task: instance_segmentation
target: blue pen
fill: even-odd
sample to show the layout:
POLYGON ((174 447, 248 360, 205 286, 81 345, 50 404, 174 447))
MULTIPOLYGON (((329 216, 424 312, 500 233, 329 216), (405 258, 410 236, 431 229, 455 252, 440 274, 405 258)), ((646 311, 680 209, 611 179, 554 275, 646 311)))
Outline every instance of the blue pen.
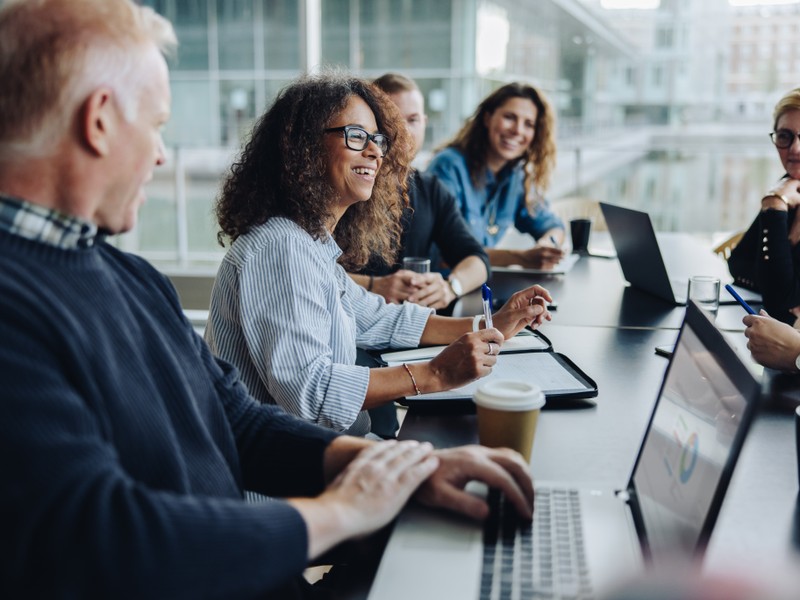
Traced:
POLYGON ((557 248, 560 246, 556 238, 551 234, 549 237, 549 239, 556 248, 557 248))
POLYGON ((733 297, 749 314, 753 315, 757 314, 755 310, 743 299, 741 297, 730 284, 726 284, 725 288, 733 297))
POLYGON ((492 293, 490 288, 486 284, 482 284, 482 290, 483 308, 485 320, 485 325, 486 329, 493 327, 492 318, 492 310, 491 306, 492 302, 492 293))

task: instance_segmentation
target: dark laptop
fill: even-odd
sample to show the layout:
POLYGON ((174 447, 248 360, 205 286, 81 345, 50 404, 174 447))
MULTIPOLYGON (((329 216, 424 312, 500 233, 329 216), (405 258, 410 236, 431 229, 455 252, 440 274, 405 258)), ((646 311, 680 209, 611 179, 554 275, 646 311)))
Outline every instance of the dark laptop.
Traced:
POLYGON ((629 481, 624 490, 594 488, 562 482, 536 482, 536 505, 532 524, 518 522, 514 512, 494 490, 488 494, 493 514, 484 525, 413 506, 403 511, 387 545, 369 598, 373 600, 457 598, 461 599, 594 598, 650 565, 655 568, 691 562, 701 557, 711 534, 760 396, 760 387, 731 346, 702 310, 691 301, 629 481))
MULTIPOLYGON (((665 261, 649 215, 645 212, 600 202, 600 206, 609 230, 625 279, 634 287, 674 304, 683 305, 686 301, 689 277, 693 275, 712 275, 721 279, 720 304, 732 304, 736 301, 724 290, 724 284, 732 281, 725 263, 706 249, 698 246, 684 247, 669 248, 675 253, 684 255, 681 266, 684 272, 670 272, 665 261)), ((747 302, 761 303, 760 295, 749 290, 734 286, 747 302)))

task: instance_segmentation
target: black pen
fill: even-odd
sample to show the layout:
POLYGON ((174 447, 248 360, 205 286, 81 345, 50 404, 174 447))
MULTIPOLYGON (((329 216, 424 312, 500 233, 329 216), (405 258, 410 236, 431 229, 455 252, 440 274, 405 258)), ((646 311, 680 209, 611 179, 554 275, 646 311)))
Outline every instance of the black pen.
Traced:
POLYGON ((741 297, 730 284, 726 284, 725 288, 732 296, 749 314, 753 315, 757 314, 755 310, 743 299, 741 297))

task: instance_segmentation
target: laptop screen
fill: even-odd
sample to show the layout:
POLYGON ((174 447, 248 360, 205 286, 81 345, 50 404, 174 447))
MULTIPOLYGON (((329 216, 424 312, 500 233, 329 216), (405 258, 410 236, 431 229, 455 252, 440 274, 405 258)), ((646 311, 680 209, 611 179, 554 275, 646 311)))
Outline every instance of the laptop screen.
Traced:
POLYGON ((632 478, 650 557, 656 565, 694 556, 704 545, 715 520, 750 420, 750 411, 758 392, 755 381, 744 373, 746 369, 711 323, 691 304, 644 441, 632 478))

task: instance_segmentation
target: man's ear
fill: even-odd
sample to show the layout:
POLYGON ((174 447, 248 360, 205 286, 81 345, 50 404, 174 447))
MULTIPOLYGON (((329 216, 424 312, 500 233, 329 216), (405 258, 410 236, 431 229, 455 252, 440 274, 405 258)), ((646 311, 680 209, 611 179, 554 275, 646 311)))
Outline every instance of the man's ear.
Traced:
POLYGON ((114 102, 112 92, 109 88, 97 88, 85 101, 79 125, 79 135, 90 150, 98 156, 107 156, 110 152, 112 136, 115 130, 114 126, 119 116, 118 110, 114 102))

